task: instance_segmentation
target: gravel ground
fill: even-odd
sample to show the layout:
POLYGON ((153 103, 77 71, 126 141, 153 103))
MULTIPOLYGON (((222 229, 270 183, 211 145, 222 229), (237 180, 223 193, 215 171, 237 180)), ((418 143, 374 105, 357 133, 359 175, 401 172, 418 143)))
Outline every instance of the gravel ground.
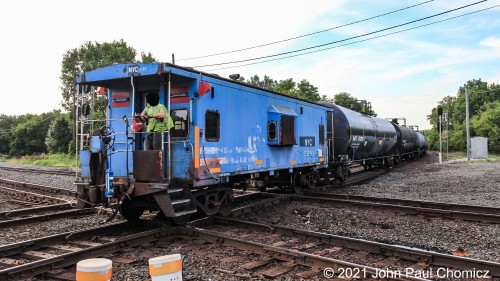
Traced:
MULTIPOLYGON (((73 184, 75 180, 75 176, 55 175, 53 174, 21 172, 1 170, 0 168, 0 178, 4 178, 14 180, 32 183, 42 185, 51 186, 59 188, 63 188, 71 190, 77 190, 73 184)), ((28 166, 21 166, 27 168, 50 169, 50 168, 57 169, 62 169, 59 167, 50 167, 28 166)), ((13 166, 0 162, 0 166, 13 166)))
POLYGON ((449 164, 437 164, 437 158, 433 155, 428 154, 423 158, 392 170, 388 173, 364 184, 356 186, 350 186, 342 188, 336 188, 330 192, 341 194, 359 195, 440 202, 498 207, 500 200, 500 162, 474 162, 470 163, 460 162, 449 164))
POLYGON ((272 208, 256 214, 246 215, 242 218, 252 221, 271 224, 276 222, 280 225, 284 225, 306 230, 352 237, 392 244, 402 245, 445 253, 461 248, 465 250, 469 257, 500 262, 500 254, 497 246, 500 242, 500 225, 469 222, 407 215, 367 208, 359 208, 355 207, 349 208, 336 207, 322 203, 311 204, 310 202, 291 202, 287 205, 272 208))
POLYGON ((92 227, 98 226, 98 223, 106 219, 108 215, 89 215, 76 218, 70 218, 55 220, 33 224, 2 229, 0 232, 0 245, 4 245, 43 237, 55 234, 59 234, 73 230, 77 230, 92 227))
MULTIPOLYGON (((464 250, 470 257, 500 262, 498 247, 500 243, 500 226, 496 225, 412 216, 362 208, 338 208, 325 204, 316 204, 296 202, 291 203, 245 216, 246 219, 264 223, 276 223, 313 231, 350 236, 383 242, 416 247, 444 253, 460 248, 464 250)), ((389 173, 365 184, 343 188, 336 188, 333 192, 359 195, 472 204, 498 207, 500 196, 500 163, 446 164, 436 164, 436 157, 431 154, 423 158, 393 170, 389 173)), ((253 254, 245 253, 235 249, 204 243, 203 241, 182 240, 173 242, 162 242, 110 255, 112 259, 120 258, 129 259, 130 263, 114 263, 112 280, 149 280, 147 262, 150 257, 174 253, 180 253, 187 256, 186 270, 184 274, 184 280, 249 280, 245 277, 224 273, 215 269, 235 271, 235 274, 245 274, 235 270, 237 265, 220 261, 225 257, 237 255, 246 255, 248 259, 256 258, 253 254)), ((87 222, 80 219, 62 226, 43 224, 46 228, 40 232, 31 226, 23 230, 17 228, 6 234, 0 232, 0 244, 11 243, 9 239, 20 241, 35 238, 30 235, 44 236, 50 233, 58 233, 74 227, 82 228, 94 225, 99 219, 91 219, 87 222)), ((50 175, 40 175, 0 171, 0 177, 15 179, 41 184, 72 188, 74 177, 50 175)), ((285 274, 278 280, 293 280, 293 274, 285 274)), ((260 280, 259 275, 254 275, 252 280, 260 280)))
POLYGON ((26 205, 24 204, 19 203, 11 201, 11 198, 1 193, 0 194, 0 212, 9 211, 16 209, 26 208, 26 205))

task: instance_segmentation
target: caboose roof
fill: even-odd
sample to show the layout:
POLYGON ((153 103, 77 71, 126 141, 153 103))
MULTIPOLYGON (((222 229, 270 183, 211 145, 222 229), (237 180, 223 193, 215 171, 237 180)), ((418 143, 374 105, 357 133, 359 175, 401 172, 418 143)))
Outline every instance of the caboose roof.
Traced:
POLYGON ((173 80, 195 79, 201 76, 208 77, 247 87, 252 88, 271 93, 302 101, 313 104, 317 106, 328 108, 326 106, 306 100, 290 96, 277 92, 268 90, 242 82, 222 77, 216 74, 202 72, 189 67, 184 67, 168 63, 129 63, 127 64, 118 64, 105 67, 80 74, 76 80, 77 84, 89 85, 94 86, 99 86, 107 88, 112 88, 119 85, 122 86, 130 80, 130 77, 140 77, 144 80, 155 79, 158 75, 165 74, 171 71, 173 76, 173 80))

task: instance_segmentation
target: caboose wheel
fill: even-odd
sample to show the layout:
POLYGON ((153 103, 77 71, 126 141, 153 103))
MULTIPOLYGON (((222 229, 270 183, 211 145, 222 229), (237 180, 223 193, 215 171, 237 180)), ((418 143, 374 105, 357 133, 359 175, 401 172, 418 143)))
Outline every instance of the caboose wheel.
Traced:
POLYGON ((123 217, 128 221, 136 221, 140 218, 144 211, 144 210, 145 209, 136 207, 130 200, 125 200, 121 206, 120 208, 120 212, 123 217))
POLYGON ((302 182, 301 180, 302 176, 300 172, 296 172, 293 176, 292 181, 292 191, 293 191, 298 194, 302 194, 303 192, 303 187, 302 182))

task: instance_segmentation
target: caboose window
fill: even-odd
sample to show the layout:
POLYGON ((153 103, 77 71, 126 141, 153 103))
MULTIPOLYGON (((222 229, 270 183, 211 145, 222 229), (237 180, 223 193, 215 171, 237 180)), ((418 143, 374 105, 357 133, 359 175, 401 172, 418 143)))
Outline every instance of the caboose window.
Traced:
POLYGON ((207 110, 206 112, 205 119, 205 137, 207 141, 214 142, 219 141, 220 135, 220 115, 218 111, 207 110))
POLYGON ((268 124, 268 140, 271 141, 276 141, 277 139, 277 126, 275 121, 269 121, 268 124))
POLYGON ((174 123, 174 127, 172 128, 170 132, 172 140, 173 139, 186 139, 188 136, 189 132, 188 111, 187 109, 173 109, 170 114, 172 119, 174 123))

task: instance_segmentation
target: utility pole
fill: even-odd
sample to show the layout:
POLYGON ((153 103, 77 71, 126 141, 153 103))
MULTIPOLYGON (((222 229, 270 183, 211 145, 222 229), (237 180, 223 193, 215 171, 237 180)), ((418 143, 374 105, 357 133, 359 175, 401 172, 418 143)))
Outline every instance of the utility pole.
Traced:
POLYGON ((469 103, 468 92, 468 88, 466 84, 465 87, 465 92, 466 110, 466 126, 467 144, 467 160, 470 161, 470 133, 469 114, 469 103))
POLYGON ((442 119, 443 111, 442 107, 438 107, 437 109, 438 113, 439 123, 439 163, 442 163, 442 119))

